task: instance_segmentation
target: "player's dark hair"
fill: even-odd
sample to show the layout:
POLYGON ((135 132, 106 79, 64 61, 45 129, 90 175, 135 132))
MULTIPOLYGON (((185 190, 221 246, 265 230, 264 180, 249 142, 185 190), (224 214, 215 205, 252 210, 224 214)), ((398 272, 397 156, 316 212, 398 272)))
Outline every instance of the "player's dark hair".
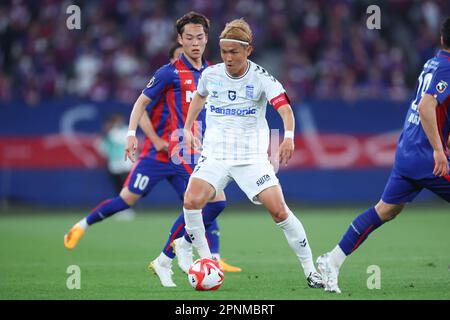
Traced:
POLYGON ((175 52, 177 49, 183 47, 177 42, 176 42, 170 47, 169 52, 169 59, 173 59, 174 57, 175 52))
POLYGON ((444 21, 441 28, 441 35, 443 39, 443 44, 446 49, 450 49, 450 17, 447 17, 444 21))
POLYGON ((184 31, 184 29, 185 25, 190 23, 193 24, 198 24, 202 25, 205 33, 207 34, 209 33, 210 23, 208 18, 201 14, 193 11, 187 13, 180 18, 176 21, 176 25, 177 33, 181 36, 184 31))

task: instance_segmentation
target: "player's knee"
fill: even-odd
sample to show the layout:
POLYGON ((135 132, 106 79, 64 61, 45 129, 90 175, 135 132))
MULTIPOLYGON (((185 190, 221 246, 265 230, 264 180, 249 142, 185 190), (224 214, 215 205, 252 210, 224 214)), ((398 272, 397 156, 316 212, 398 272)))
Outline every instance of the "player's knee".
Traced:
POLYGON ((289 210, 285 205, 281 205, 271 210, 270 211, 270 212, 275 223, 278 223, 283 221, 287 219, 289 214, 289 210))
POLYGON ((197 209, 201 209, 206 205, 207 201, 207 199, 203 199, 205 198, 200 195, 196 195, 191 193, 186 193, 184 197, 184 200, 183 205, 185 209, 193 210, 197 209))
POLYGON ((120 196, 127 205, 132 206, 140 199, 140 195, 136 194, 133 193, 126 188, 125 188, 121 191, 120 196))
POLYGON ((379 216, 382 221, 385 222, 389 221, 393 219, 399 214, 401 213, 405 205, 401 204, 389 204, 385 203, 381 200, 375 207, 375 209, 379 216))

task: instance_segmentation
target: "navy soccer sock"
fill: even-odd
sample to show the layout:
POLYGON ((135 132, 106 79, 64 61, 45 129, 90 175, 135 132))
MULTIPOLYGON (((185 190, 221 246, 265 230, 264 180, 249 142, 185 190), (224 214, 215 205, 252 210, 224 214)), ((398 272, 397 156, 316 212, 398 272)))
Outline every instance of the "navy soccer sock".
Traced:
POLYGON ((167 256, 172 259, 176 256, 173 250, 172 243, 174 240, 182 236, 185 232, 185 226, 184 213, 182 212, 177 218, 171 228, 168 241, 166 243, 163 249, 163 253, 167 256))
POLYGON ((219 255, 219 250, 220 232, 219 227, 216 218, 206 229, 206 235, 209 245, 211 253, 211 254, 215 255, 219 255))
MULTIPOLYGON (((215 222, 215 220, 221 212, 225 209, 226 205, 226 201, 218 201, 216 202, 210 202, 203 208, 202 212, 205 229, 208 230, 213 222, 215 222)), ((216 245, 214 242, 215 240, 210 238, 207 230, 206 235, 207 239, 210 246, 212 245, 216 245), (213 243, 211 245, 211 241, 212 239, 213 243)), ((192 242, 186 232, 184 235, 185 239, 189 242, 192 242)), ((218 253, 218 251, 214 252, 210 247, 211 253, 218 253)), ((217 243, 217 250, 218 250, 218 242, 217 243)))
POLYGON ((339 243, 339 246, 345 254, 347 256, 357 249, 368 236, 372 232, 377 228, 383 223, 379 217, 374 207, 372 207, 355 218, 346 232, 339 243))
POLYGON ((90 214, 87 216, 86 221, 89 226, 104 219, 120 211, 130 208, 130 207, 119 195, 115 198, 106 200, 102 202, 96 207, 92 210, 90 214))

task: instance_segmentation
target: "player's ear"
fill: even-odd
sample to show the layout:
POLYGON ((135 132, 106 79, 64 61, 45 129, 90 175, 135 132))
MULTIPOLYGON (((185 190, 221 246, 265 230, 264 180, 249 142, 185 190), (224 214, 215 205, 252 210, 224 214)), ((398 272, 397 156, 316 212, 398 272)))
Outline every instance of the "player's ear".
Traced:
POLYGON ((442 34, 440 37, 441 46, 444 47, 444 42, 442 34))
POLYGON ((177 37, 177 41, 182 47, 183 45, 182 38, 180 34, 178 34, 177 37))
POLYGON ((248 58, 251 54, 253 50, 253 48, 250 44, 246 49, 246 54, 248 58))

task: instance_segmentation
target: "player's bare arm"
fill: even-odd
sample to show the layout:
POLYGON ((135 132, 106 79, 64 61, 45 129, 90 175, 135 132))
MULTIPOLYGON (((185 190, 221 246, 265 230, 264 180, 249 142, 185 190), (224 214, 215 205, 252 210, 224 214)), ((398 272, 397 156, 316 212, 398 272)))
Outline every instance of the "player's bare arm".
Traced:
POLYGON ((190 104, 183 131, 184 139, 186 144, 196 148, 200 146, 199 140, 194 137, 192 133, 192 127, 199 114, 203 107, 206 101, 207 96, 203 97, 196 92, 190 104))
MULTIPOLYGON (((295 128, 295 122, 294 115, 292 109, 290 105, 286 104, 278 108, 277 110, 281 117, 283 121, 285 133, 288 132, 293 133, 295 128)), ((291 158, 293 154, 295 146, 294 145, 294 138, 286 135, 284 139, 280 146, 279 157, 280 163, 286 165, 291 158)))
POLYGON ((444 151, 443 145, 439 134, 437 122, 436 117, 436 108, 438 104, 436 99, 432 95, 428 94, 424 94, 419 104, 418 108, 422 125, 423 128, 432 147, 434 151, 433 153, 435 164, 433 174, 437 176, 446 176, 449 172, 449 166, 447 157, 444 151))
POLYGON ((157 152, 158 151, 163 151, 168 150, 169 143, 157 135, 151 122, 149 116, 147 112, 144 112, 139 122, 139 126, 147 137, 152 141, 157 152))
POLYGON ((133 162, 135 161, 134 157, 137 149, 138 143, 136 136, 136 130, 143 114, 145 110, 145 107, 152 101, 148 97, 143 94, 141 94, 138 98, 134 104, 130 117, 127 138, 127 144, 125 150, 125 160, 129 159, 133 162))

